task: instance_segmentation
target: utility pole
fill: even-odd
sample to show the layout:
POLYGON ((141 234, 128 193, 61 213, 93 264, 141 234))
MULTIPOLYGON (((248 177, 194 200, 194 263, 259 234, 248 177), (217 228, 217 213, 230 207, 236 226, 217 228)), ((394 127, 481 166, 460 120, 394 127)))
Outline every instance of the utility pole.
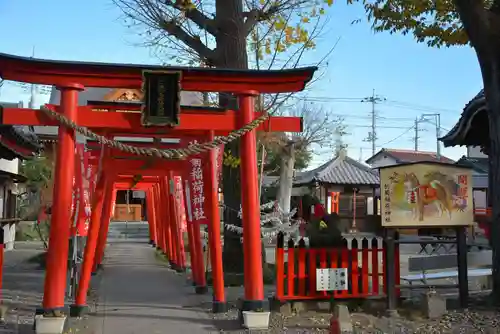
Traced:
POLYGON ((387 100, 384 98, 376 95, 375 93, 375 89, 373 89, 371 97, 364 98, 361 102, 368 102, 372 104, 371 115, 371 132, 369 132, 367 137, 363 140, 370 143, 371 141, 372 147, 372 155, 375 155, 376 149, 376 142, 377 138, 376 123, 377 118, 376 105, 378 103, 387 100))
POLYGON ((419 137, 419 121, 417 116, 415 119, 414 131, 415 129, 414 146, 414 150, 417 151, 418 151, 419 137))
POLYGON ((362 163, 363 157, 362 159, 363 149, 361 146, 359 149, 359 157, 358 162, 362 163))
POLYGON ((334 139, 335 155, 336 157, 339 156, 340 152, 348 146, 344 144, 343 137, 344 135, 348 134, 345 130, 343 126, 339 125, 335 128, 334 134, 335 140, 334 139))
POLYGON ((440 113, 435 113, 431 114, 424 114, 421 116, 421 120, 424 121, 430 122, 431 124, 435 125, 436 137, 436 154, 437 160, 440 160, 441 156, 441 147, 439 139, 440 137, 440 128, 441 130, 440 121, 440 113), (430 121, 429 118, 434 118, 434 121, 430 121))

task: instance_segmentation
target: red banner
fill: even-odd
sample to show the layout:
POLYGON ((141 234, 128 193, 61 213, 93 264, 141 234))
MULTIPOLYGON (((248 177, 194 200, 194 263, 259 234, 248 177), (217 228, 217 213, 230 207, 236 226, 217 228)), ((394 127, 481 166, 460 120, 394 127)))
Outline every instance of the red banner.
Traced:
POLYGON ((75 146, 75 172, 73 180, 72 213, 72 222, 71 235, 86 236, 88 232, 88 227, 90 216, 90 198, 88 180, 85 173, 89 164, 88 162, 89 152, 85 152, 85 146, 81 143, 77 143, 75 146))
POLYGON ((180 231, 182 232, 186 232, 187 230, 186 212, 185 207, 185 203, 184 199, 182 195, 183 193, 182 178, 179 176, 175 176, 174 179, 174 195, 176 202, 177 208, 179 209, 180 227, 180 231))

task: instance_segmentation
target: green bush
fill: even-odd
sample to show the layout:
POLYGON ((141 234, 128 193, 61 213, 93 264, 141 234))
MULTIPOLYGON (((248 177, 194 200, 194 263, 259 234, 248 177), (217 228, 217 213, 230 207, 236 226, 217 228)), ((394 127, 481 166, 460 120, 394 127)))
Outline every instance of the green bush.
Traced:
POLYGON ((306 231, 306 235, 309 239, 309 247, 312 248, 337 247, 343 246, 344 242, 339 228, 340 222, 340 217, 335 213, 333 213, 320 219, 316 219, 307 224, 306 231))

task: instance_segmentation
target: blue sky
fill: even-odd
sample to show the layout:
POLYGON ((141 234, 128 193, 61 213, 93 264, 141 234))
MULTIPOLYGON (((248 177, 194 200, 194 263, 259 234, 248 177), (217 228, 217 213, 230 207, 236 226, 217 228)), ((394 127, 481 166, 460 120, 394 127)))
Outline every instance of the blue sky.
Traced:
MULTIPOLYGON (((432 49, 423 44, 418 44, 409 36, 391 35, 384 33, 374 34, 366 20, 352 26, 352 20, 364 17, 363 9, 359 5, 347 6, 340 1, 329 10, 329 22, 321 38, 317 40, 318 48, 304 59, 304 63, 315 63, 340 36, 340 42, 329 59, 325 74, 308 92, 308 99, 317 101, 334 114, 344 115, 349 134, 344 140, 349 146, 349 155, 357 159, 361 152, 364 160, 371 155, 370 143, 362 141, 369 130, 371 104, 358 102, 361 98, 370 96, 373 89, 387 101, 377 105, 378 118, 378 147, 413 149, 413 130, 408 130, 413 124, 413 119, 424 113, 441 113, 442 133, 451 128, 458 118, 463 107, 482 87, 480 72, 474 51, 467 47, 443 49, 432 49), (342 98, 356 98, 346 102, 342 98)), ((66 1, 60 0, 35 1, 31 0, 4 1, 0 1, 0 13, 2 28, 0 32, 0 52, 30 56, 35 46, 37 57, 51 59, 133 63, 159 63, 158 59, 152 55, 148 49, 137 46, 140 40, 136 33, 124 26, 120 13, 109 0, 66 1)), ((420 134, 419 149, 435 151, 436 144, 434 126, 429 123, 420 123, 420 134)), ((0 100, 5 101, 27 100, 27 94, 17 86, 7 85, 0 90, 0 100)), ((459 158, 466 150, 458 148, 443 150, 443 154, 452 158, 459 158)), ((323 154, 314 158, 315 165, 330 159, 330 154, 323 154)))

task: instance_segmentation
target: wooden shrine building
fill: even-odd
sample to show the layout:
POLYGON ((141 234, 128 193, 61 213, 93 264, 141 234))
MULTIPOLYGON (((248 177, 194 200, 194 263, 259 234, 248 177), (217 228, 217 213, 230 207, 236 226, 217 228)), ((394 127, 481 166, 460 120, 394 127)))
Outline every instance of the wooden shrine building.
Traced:
MULTIPOLYGON (((352 220, 356 219, 359 229, 366 229, 371 231, 371 227, 365 224, 365 219, 369 216, 377 215, 377 208, 376 191, 380 185, 380 180, 377 171, 347 156, 345 150, 341 150, 337 156, 319 167, 312 170, 298 173, 294 181, 294 193, 300 195, 308 194, 313 195, 318 198, 325 207, 328 213, 337 212, 341 216, 343 233, 349 231, 352 220), (338 208, 335 209, 335 198, 338 203, 338 208)), ((303 209, 303 216, 306 220, 310 215, 310 209, 304 206, 303 209)))

